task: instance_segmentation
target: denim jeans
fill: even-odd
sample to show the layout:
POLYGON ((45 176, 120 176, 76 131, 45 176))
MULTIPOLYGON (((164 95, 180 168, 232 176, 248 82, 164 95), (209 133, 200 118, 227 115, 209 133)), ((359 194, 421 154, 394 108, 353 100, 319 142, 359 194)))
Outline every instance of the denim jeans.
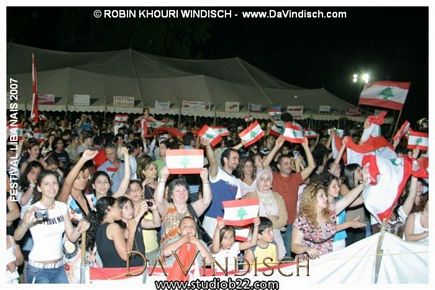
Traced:
POLYGON ((33 283, 37 284, 42 283, 62 284, 67 284, 68 280, 63 265, 57 268, 38 268, 28 264, 26 266, 26 283, 33 283))
POLYGON ((292 234, 293 224, 287 224, 286 229, 286 231, 282 234, 286 251, 286 256, 288 257, 292 257, 291 248, 291 244, 292 234))

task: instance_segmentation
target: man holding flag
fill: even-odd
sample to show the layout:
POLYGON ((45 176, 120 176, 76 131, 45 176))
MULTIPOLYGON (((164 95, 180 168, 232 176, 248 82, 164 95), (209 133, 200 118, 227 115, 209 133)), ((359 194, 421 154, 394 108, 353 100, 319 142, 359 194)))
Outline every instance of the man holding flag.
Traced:
POLYGON ((221 217, 224 215, 224 211, 222 202, 224 201, 233 200, 240 195, 240 188, 236 177, 232 173, 239 166, 239 154, 237 150, 228 147, 221 155, 221 168, 218 164, 209 140, 202 138, 200 143, 206 148, 206 154, 209 164, 209 177, 211 189, 213 197, 210 206, 205 213, 205 216, 203 222, 203 227, 211 237, 213 236, 217 222, 217 217, 221 217))

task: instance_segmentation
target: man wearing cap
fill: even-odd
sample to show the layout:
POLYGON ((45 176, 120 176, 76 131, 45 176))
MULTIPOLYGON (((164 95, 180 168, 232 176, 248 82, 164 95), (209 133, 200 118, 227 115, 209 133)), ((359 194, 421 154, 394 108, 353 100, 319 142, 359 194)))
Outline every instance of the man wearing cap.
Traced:
POLYGON ((209 140, 201 139, 201 144, 206 148, 206 154, 209 164, 209 177, 211 189, 213 197, 210 206, 205 213, 205 216, 203 222, 203 227, 212 238, 213 236, 217 222, 217 217, 219 216, 223 217, 224 211, 222 201, 233 200, 237 197, 235 196, 240 196, 240 188, 236 177, 231 173, 238 168, 239 160, 239 154, 237 150, 228 147, 222 154, 221 159, 221 164, 222 168, 218 166, 216 158, 214 154, 209 140))

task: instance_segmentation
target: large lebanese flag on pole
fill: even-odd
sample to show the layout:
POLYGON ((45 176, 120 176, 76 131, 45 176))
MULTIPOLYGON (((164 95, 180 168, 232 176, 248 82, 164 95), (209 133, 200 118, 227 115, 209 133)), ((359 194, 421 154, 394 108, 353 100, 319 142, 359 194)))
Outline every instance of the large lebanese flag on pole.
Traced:
POLYGON ((369 83, 365 86, 360 96, 359 105, 366 105, 380 107, 397 110, 402 110, 403 107, 406 100, 407 94, 411 83, 409 82, 380 81, 369 83))
POLYGON ((408 144, 407 148, 410 149, 419 149, 425 151, 427 151, 429 146, 428 133, 413 131, 414 130, 409 130, 408 144))
POLYGON ((37 86, 37 79, 36 66, 36 62, 34 54, 32 52, 32 103, 31 114, 30 118, 33 123, 38 123, 39 119, 38 99, 37 86))
POLYGON ((166 164, 170 174, 199 174, 203 168, 204 164, 204 154, 202 149, 177 149, 173 150, 169 149, 166 152, 166 164))
POLYGON ((406 157, 387 159, 371 155, 366 155, 363 159, 362 166, 368 168, 371 179, 371 182, 365 188, 363 192, 364 205, 369 211, 380 223, 385 219, 389 219, 396 205, 412 172, 412 162, 410 158, 406 157))
POLYGON ((255 143, 259 140, 264 136, 264 132, 261 128, 260 123, 259 125, 258 121, 254 121, 253 123, 239 134, 239 136, 242 140, 246 142, 244 145, 245 148, 255 143))
POLYGON ((384 137, 380 136, 378 137, 370 137, 367 141, 360 145, 353 142, 351 138, 345 138, 346 150, 346 154, 347 164, 355 163, 361 165, 363 157, 368 154, 388 159, 394 158, 398 157, 392 146, 384 137))
POLYGON ((225 225, 229 225, 239 227, 243 227, 249 224, 253 223, 259 212, 259 200, 255 198, 248 198, 250 199, 245 199, 229 201, 224 201, 222 202, 224 209, 224 217, 225 225))

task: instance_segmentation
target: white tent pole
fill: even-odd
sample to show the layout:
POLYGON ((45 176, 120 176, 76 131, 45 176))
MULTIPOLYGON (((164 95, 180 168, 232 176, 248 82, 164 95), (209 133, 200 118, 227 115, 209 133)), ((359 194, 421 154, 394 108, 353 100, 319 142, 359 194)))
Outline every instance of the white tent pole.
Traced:
POLYGON ((132 49, 128 49, 129 53, 133 68, 136 79, 139 92, 140 97, 142 101, 142 106, 145 107, 145 101, 142 92, 140 84, 139 79, 137 72, 136 65, 133 58, 132 53, 133 50, 132 49))

